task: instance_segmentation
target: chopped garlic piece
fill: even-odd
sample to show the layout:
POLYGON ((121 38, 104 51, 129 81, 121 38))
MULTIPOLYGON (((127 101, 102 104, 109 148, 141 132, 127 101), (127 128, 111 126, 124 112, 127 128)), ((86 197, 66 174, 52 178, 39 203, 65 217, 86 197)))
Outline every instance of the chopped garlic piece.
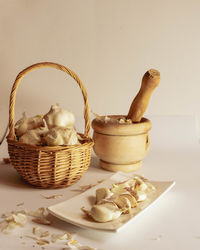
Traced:
POLYGON ((14 220, 18 225, 23 226, 26 224, 27 220, 27 219, 26 215, 19 213, 16 215, 14 213, 13 218, 14 220))
POLYGON ((54 199, 59 198, 63 196, 61 193, 60 195, 58 194, 49 196, 41 195, 43 198, 48 199, 54 199))
POLYGON ((41 239, 40 238, 37 242, 38 245, 46 245, 51 243, 47 240, 41 239))
POLYGON ((6 217, 4 221, 1 224, 2 231, 3 233, 7 233, 12 230, 16 228, 17 227, 22 227, 26 224, 27 220, 27 219, 26 215, 19 213, 17 214, 12 214, 6 217))
POLYGON ((28 212, 28 215, 34 217, 45 217, 49 214, 48 213, 46 209, 47 208, 42 207, 40 208, 36 209, 38 210, 28 212))
POLYGON ((68 239, 68 233, 63 233, 65 234, 52 234, 52 236, 50 237, 52 237, 51 241, 54 243, 58 240, 64 240, 68 239))
POLYGON ((44 225, 50 225, 51 223, 51 221, 43 217, 44 218, 41 217, 40 219, 39 217, 37 218, 32 219, 33 222, 44 225))
POLYGON ((36 226, 37 227, 33 227, 33 234, 41 238, 49 236, 51 234, 49 232, 42 229, 41 228, 36 226))
POLYGON ((15 206, 23 206, 24 204, 24 202, 20 203, 19 203, 15 206))

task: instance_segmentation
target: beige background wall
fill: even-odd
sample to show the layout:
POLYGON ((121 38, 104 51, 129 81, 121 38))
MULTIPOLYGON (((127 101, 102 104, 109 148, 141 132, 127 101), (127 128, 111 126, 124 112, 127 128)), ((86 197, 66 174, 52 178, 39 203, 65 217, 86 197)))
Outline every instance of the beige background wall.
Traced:
MULTIPOLYGON (((194 0, 62 0, 0 0, 0 110, 1 116, 0 133, 4 130, 8 117, 8 101, 11 87, 16 76, 20 70, 34 63, 42 61, 50 61, 57 62, 69 67, 79 75, 88 91, 91 109, 100 114, 118 114, 127 113, 130 103, 140 87, 141 78, 145 71, 153 67, 161 71, 161 82, 152 99, 146 115, 195 115, 200 116, 200 32, 200 0, 194 0)), ((46 112, 51 104, 58 102, 63 106, 72 110, 79 117, 82 113, 82 105, 81 94, 73 80, 66 78, 64 73, 51 69, 36 71, 28 75, 21 84, 17 95, 17 119, 24 109, 30 115, 46 112)))

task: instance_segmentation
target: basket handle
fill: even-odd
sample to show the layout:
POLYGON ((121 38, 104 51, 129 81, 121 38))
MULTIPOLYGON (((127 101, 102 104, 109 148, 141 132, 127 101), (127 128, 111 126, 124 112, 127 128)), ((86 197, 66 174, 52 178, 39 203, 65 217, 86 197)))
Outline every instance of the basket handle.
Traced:
POLYGON ((57 69, 65 72, 69 75, 76 81, 80 88, 83 96, 84 102, 84 112, 85 126, 85 130, 84 134, 87 138, 89 137, 90 125, 90 116, 88 100, 87 93, 85 88, 83 84, 77 75, 72 71, 68 68, 62 65, 56 63, 48 62, 42 62, 40 63, 34 64, 26 68, 18 74, 12 88, 10 96, 9 113, 9 130, 8 139, 14 140, 16 138, 15 135, 15 105, 16 95, 17 89, 23 77, 28 73, 36 69, 44 67, 49 67, 57 69))

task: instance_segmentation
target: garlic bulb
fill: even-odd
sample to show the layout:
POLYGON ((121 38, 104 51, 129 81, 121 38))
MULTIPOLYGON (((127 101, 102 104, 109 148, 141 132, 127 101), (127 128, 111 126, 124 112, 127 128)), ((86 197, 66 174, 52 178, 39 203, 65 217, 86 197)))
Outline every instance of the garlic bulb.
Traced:
POLYGON ((31 145, 41 145, 42 143, 40 135, 41 134, 36 132, 38 131, 34 130, 29 130, 19 138, 19 142, 31 145))
POLYGON ((44 114, 44 118, 46 122, 49 129, 56 127, 64 127, 73 126, 75 122, 75 118, 73 114, 73 113, 70 112, 61 108, 58 103, 54 105, 52 105, 50 110, 45 116, 44 114))
POLYGON ((20 137, 21 136, 23 135, 29 130, 35 129, 41 127, 39 126, 44 126, 44 122, 42 116, 38 115, 33 117, 28 118, 24 111, 23 116, 15 125, 15 129, 16 135, 20 137))
POLYGON ((63 127, 54 127, 56 128, 51 128, 46 134, 44 137, 44 140, 48 146, 68 145, 72 145, 79 144, 79 143, 76 131, 75 130, 73 127, 61 128, 63 127))

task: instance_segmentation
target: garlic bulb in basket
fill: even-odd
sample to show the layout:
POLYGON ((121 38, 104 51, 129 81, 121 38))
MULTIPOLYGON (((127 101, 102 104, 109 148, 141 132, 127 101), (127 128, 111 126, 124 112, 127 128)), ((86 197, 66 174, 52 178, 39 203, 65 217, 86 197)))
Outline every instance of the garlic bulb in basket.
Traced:
POLYGON ((76 131, 73 127, 68 127, 64 128, 60 127, 53 127, 55 128, 51 128, 48 133, 44 136, 44 140, 48 146, 68 145, 72 145, 79 144, 79 143, 76 131))
POLYGON ((52 105, 50 110, 45 116, 44 114, 44 118, 46 122, 49 129, 56 127, 65 127, 65 128, 69 126, 73 126, 75 122, 75 118, 73 114, 73 113, 70 112, 61 108, 58 103, 54 105, 52 105))
POLYGON ((24 111, 23 116, 15 125, 15 129, 16 135, 20 137, 21 136, 25 134, 28 130, 30 130, 38 128, 44 125, 44 122, 42 116, 38 115, 37 115, 33 117, 28 118, 24 111))
POLYGON ((41 127, 39 128, 30 130, 26 130, 28 131, 20 137, 19 138, 19 142, 31 145, 42 145, 43 143, 42 136, 46 134, 48 130, 47 127, 41 127))

